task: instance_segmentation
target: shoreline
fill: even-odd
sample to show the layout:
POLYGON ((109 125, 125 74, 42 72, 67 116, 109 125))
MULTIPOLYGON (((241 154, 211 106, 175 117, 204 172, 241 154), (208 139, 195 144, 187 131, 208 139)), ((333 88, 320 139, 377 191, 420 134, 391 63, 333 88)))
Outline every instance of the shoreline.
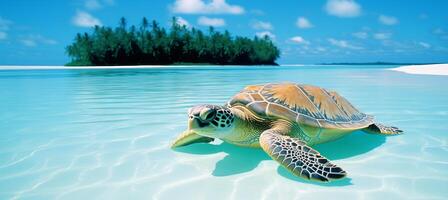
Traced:
MULTIPOLYGON (((125 66, 42 66, 34 66, 12 65, 7 65, 1 66, 0 64, 0 70, 46 70, 68 70, 99 69, 97 70, 106 69, 164 69, 162 68, 171 69, 184 69, 202 67, 242 67, 246 67, 246 65, 181 65, 147 65, 125 66)), ((446 64, 438 64, 416 65, 406 65, 393 68, 385 69, 388 70, 395 71, 404 73, 408 74, 423 75, 429 75, 448 76, 448 63, 446 64)), ((344 66, 342 65, 328 65, 306 64, 281 64, 277 65, 254 65, 252 66, 269 67, 293 67, 316 66, 344 66)))
POLYGON ((131 65, 115 66, 117 65, 109 66, 50 66, 40 65, 42 66, 34 65, 36 66, 30 65, 0 65, 0 70, 59 70, 82 69, 154 69, 169 68, 174 69, 178 68, 207 67, 245 67, 249 66, 258 67, 295 67, 318 66, 345 66, 336 64, 332 65, 314 64, 288 64, 266 65, 212 65, 214 64, 206 65, 197 65, 193 64, 189 65, 181 65, 131 65))
MULTIPOLYGON (((132 66, 0 66, 0 70, 57 70, 55 69, 61 70, 82 69, 141 69, 172 68, 185 68, 198 67, 195 65, 136 65, 132 66)), ((226 65, 199 65, 202 66, 228 66, 226 65)))
POLYGON ((391 70, 405 73, 409 74, 426 75, 431 75, 448 76, 448 64, 430 64, 428 65, 410 65, 402 66, 395 68, 389 69, 387 70, 391 70))
MULTIPOLYGON (((43 66, 17 65, 0 65, 0 70, 55 70, 88 69, 154 69, 169 68, 173 69, 178 68, 182 68, 205 67, 243 67, 250 66, 273 67, 279 67, 284 65, 212 65, 197 65, 191 64, 193 65, 139 65, 107 66, 49 66, 41 65, 43 66)), ((306 66, 304 65, 295 65, 298 66, 306 66)), ((294 66, 292 65, 286 65, 284 66, 294 66)))

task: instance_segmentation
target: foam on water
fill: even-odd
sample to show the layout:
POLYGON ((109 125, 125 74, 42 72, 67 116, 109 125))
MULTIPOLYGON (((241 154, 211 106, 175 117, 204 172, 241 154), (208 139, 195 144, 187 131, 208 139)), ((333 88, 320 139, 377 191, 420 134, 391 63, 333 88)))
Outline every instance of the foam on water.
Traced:
POLYGON ((448 147, 447 143, 448 105, 448 77, 411 75, 382 69, 377 66, 323 67, 318 66, 280 67, 193 67, 180 68, 43 70, 0 70, 0 199, 227 199, 381 199, 446 199, 448 195, 448 147), (293 176, 265 154, 262 150, 243 148, 220 142, 193 145, 173 151, 169 147, 169 143, 186 128, 187 108, 200 103, 223 104, 246 84, 287 81, 318 85, 339 92, 365 113, 375 115, 378 121, 397 126, 404 130, 405 134, 394 137, 385 137, 358 132, 336 141, 316 146, 317 150, 347 171, 349 178, 325 184, 307 181, 293 176))

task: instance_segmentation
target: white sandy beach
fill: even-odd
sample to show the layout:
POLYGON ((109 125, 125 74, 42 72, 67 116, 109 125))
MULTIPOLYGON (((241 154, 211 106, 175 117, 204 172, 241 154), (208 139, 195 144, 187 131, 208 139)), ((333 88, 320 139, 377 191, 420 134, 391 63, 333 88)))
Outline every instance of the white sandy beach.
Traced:
POLYGON ((124 69, 155 68, 168 68, 166 67, 175 68, 182 68, 193 67, 189 65, 149 65, 129 66, 22 66, 16 65, 18 66, 0 66, 0 70, 32 70, 59 69, 65 69, 63 70, 72 69, 124 69))
POLYGON ((403 66, 396 68, 391 69, 391 70, 398 71, 410 74, 414 74, 433 75, 448 75, 448 64, 431 64, 427 65, 415 65, 403 66))
MULTIPOLYGON (((0 70, 27 70, 50 69, 65 69, 63 70, 72 69, 127 69, 150 68, 186 68, 193 67, 193 65, 168 65, 170 66, 164 65, 143 65, 141 66, 83 66, 77 67, 55 66, 0 66, 0 70)), ((429 64, 427 65, 417 65, 401 66, 396 68, 388 69, 390 70, 402 72, 410 74, 435 75, 448 75, 448 64, 429 64)), ((289 64, 287 65, 279 65, 284 66, 296 67, 307 66, 302 64, 294 65, 289 64)))

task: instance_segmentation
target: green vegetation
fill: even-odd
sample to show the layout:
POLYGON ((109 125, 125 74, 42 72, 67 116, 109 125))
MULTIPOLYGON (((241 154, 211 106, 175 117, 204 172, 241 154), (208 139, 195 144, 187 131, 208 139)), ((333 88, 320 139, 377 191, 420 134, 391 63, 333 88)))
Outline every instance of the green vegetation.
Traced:
POLYGON ((74 66, 97 65, 147 65, 185 63, 206 63, 224 65, 274 65, 280 53, 278 48, 273 44, 269 37, 260 38, 256 37, 252 39, 244 37, 233 37, 227 30, 223 33, 215 31, 213 27, 209 28, 208 34, 204 34, 201 30, 184 26, 180 26, 177 22, 176 18, 173 18, 171 27, 168 32, 155 21, 149 23, 147 19, 143 17, 140 27, 133 26, 127 27, 126 19, 122 18, 117 28, 95 26, 92 33, 77 34, 72 45, 67 46, 66 51, 72 60, 68 65, 74 66))

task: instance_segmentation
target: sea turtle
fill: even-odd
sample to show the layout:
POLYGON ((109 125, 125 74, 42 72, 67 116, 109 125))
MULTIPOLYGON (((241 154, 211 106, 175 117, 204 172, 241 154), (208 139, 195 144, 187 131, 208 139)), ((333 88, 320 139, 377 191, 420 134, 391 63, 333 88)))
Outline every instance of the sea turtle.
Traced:
POLYGON ((236 145, 250 147, 260 147, 271 157, 295 175, 308 179, 325 182, 345 177, 346 171, 332 163, 310 146, 317 144, 327 142, 340 138, 356 130, 363 130, 369 133, 385 135, 396 135, 402 132, 398 127, 386 126, 375 122, 372 116, 362 113, 336 92, 310 85, 290 83, 270 83, 268 84, 247 86, 223 106, 211 105, 199 105, 189 109, 188 129, 179 136, 171 146, 178 147, 200 142, 210 142, 217 138, 236 145))

